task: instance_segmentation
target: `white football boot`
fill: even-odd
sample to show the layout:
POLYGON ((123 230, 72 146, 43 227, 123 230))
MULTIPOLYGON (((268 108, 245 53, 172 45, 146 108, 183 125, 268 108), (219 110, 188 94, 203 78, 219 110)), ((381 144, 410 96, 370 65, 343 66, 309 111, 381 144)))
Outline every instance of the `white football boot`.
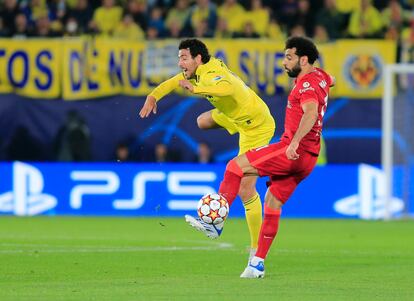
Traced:
POLYGON ((195 218, 195 217, 189 215, 185 215, 185 221, 191 226, 197 230, 202 232, 208 237, 212 239, 214 239, 218 238, 221 234, 223 229, 224 223, 223 221, 222 223, 215 225, 206 223, 199 218, 195 218))
POLYGON ((265 273, 264 264, 264 259, 254 256, 248 265, 240 276, 240 278, 264 278, 265 273))

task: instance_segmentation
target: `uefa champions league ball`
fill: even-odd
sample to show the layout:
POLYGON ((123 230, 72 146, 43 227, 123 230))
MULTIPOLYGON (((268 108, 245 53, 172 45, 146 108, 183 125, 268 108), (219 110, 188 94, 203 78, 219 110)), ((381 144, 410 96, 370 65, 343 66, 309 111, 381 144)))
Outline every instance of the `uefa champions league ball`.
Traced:
POLYGON ((207 194, 201 198, 198 204, 197 211, 199 216, 204 222, 208 224, 212 224, 216 225, 222 222, 227 218, 229 211, 229 206, 227 200, 222 196, 216 193, 212 194, 207 194))

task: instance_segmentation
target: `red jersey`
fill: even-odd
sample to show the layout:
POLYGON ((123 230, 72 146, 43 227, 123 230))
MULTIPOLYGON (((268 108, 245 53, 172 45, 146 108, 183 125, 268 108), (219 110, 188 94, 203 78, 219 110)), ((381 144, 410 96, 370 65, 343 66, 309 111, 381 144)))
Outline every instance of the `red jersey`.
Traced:
POLYGON ((289 145, 290 142, 297 130, 304 112, 303 111, 301 105, 309 101, 314 101, 318 103, 318 118, 311 130, 304 136, 300 142, 300 147, 309 152, 318 155, 320 148, 320 137, 322 129, 323 116, 326 110, 328 99, 329 89, 332 84, 332 80, 331 76, 321 69, 315 67, 315 70, 305 75, 298 80, 295 80, 295 85, 289 95, 285 115, 285 131, 280 139, 289 145))

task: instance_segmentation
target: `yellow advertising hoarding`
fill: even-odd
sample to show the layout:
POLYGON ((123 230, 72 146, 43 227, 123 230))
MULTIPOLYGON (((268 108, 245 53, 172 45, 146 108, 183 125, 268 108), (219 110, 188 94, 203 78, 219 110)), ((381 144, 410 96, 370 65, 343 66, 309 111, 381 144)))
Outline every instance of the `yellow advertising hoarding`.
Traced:
POLYGON ((376 41, 368 40, 341 40, 335 43, 335 52, 323 52, 328 70, 331 69, 337 80, 338 85, 335 89, 335 95, 341 96, 345 96, 353 98, 382 98, 383 88, 382 70, 384 65, 394 63, 396 59, 396 45, 393 41, 380 40, 376 41))
POLYGON ((58 98, 61 94, 61 75, 60 71, 61 63, 61 45, 60 41, 52 40, 18 40, 0 39, 0 93, 16 93, 24 96, 36 98, 58 98))
MULTIPOLYGON (((160 82, 180 71, 177 65, 178 40, 147 42, 101 39, 77 39, 55 40, 0 40, 0 93, 15 93, 34 98, 54 98, 61 97, 68 100, 76 100, 110 96, 119 94, 134 95, 145 95, 160 82)), ((333 96, 341 96, 355 98, 378 98, 382 96, 382 67, 386 64, 395 62, 396 44, 390 41, 356 40, 340 40, 334 43, 319 45, 320 55, 319 65, 337 78, 336 88, 332 89, 333 96)), ((231 70, 243 79, 248 85, 261 94, 271 95, 288 91, 292 82, 283 71, 284 41, 256 40, 205 40, 212 55, 223 59, 231 70)))

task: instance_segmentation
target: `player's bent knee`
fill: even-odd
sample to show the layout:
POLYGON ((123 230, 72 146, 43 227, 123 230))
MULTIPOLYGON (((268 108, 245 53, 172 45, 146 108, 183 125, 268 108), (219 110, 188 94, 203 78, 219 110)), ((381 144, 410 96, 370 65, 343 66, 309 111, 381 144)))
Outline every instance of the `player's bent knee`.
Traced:
POLYGON ((265 197, 265 206, 266 206, 273 209, 281 209, 284 204, 281 200, 280 200, 269 190, 267 190, 265 197))
POLYGON ((257 194, 257 192, 255 188, 255 186, 250 186, 252 185, 247 186, 245 185, 241 185, 239 190, 238 194, 242 200, 244 202, 249 200, 257 194))
POLYGON ((197 126, 201 129, 205 129, 205 125, 203 117, 201 115, 197 117, 197 126))
POLYGON ((230 172, 240 177, 243 177, 243 172, 241 168, 237 163, 235 159, 231 159, 226 166, 226 171, 230 172))
POLYGON ((211 121, 203 114, 201 114, 201 115, 197 117, 197 124, 200 129, 210 129, 212 126, 211 121))

